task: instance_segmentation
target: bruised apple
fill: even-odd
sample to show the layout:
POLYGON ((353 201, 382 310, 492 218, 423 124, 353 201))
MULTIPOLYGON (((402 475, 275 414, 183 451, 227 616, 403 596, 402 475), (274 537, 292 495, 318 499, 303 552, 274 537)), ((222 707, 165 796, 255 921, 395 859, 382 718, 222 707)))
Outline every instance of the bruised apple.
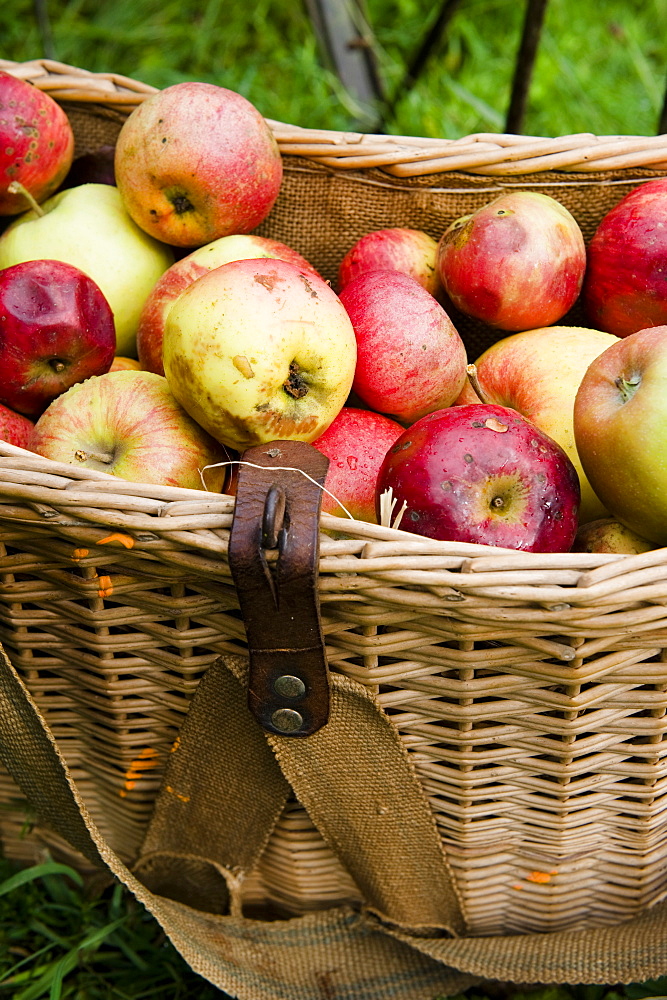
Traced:
POLYGON ((136 338, 138 356, 144 369, 163 374, 162 348, 166 318, 175 300, 193 281, 215 268, 239 259, 262 258, 279 258, 320 277, 311 264, 296 251, 281 242, 261 236, 240 234, 222 237, 196 250, 172 264, 157 281, 145 302, 139 320, 136 338))
POLYGON ((439 241, 437 267, 447 295, 459 310, 496 328, 509 331, 527 330, 556 323, 573 305, 581 290, 586 264, 586 251, 583 236, 576 220, 562 204, 547 195, 530 191, 516 191, 501 196, 469 215, 463 216, 450 225, 439 241))
POLYGON ((170 85, 142 102, 126 119, 117 139, 114 163, 116 181, 129 214, 140 227, 159 240, 175 246, 196 247, 233 233, 249 233, 268 215, 280 191, 282 179, 282 158, 271 128, 254 105, 241 95, 215 84, 198 81, 187 81, 170 85))
POLYGON ((178 297, 167 317, 163 346, 164 372, 174 395, 195 420, 219 441, 238 451, 276 439, 314 440, 327 429, 346 401, 352 385, 356 359, 356 342, 353 326, 340 299, 323 278, 279 259, 248 259, 227 263, 198 278, 178 297))
POLYGON ((406 503, 400 527, 404 530, 435 539, 484 544, 534 552, 568 552, 577 532, 580 493, 577 472, 561 446, 513 409, 493 404, 472 404, 452 407, 426 415, 404 431, 388 452, 379 472, 376 493, 378 518, 382 493, 390 488, 399 510, 406 503))
POLYGON ((341 291, 340 298, 352 322, 357 340, 357 361, 353 387, 355 393, 366 405, 403 423, 410 423, 427 413, 450 405, 457 397, 466 379, 466 351, 462 339, 443 307, 414 278, 396 271, 376 271, 360 274, 341 291))
POLYGON ((345 406, 322 436, 312 442, 313 446, 327 456, 330 461, 324 485, 328 492, 322 494, 322 511, 344 517, 345 512, 341 505, 356 519, 376 523, 375 492, 378 472, 388 450, 404 430, 402 425, 374 411, 345 406))

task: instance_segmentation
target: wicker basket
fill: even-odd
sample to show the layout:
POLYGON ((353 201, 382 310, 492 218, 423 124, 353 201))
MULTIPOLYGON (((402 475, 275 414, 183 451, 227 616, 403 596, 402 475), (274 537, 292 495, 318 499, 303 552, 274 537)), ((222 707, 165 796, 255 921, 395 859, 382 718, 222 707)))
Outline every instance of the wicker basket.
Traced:
MULTIPOLYGON (((667 884, 667 655, 667 549, 632 556, 525 554, 480 546, 433 542, 399 531, 322 514, 319 592, 330 667, 370 686, 397 726, 430 800, 459 891, 470 935, 493 935, 609 925, 641 912, 666 894, 667 884)), ((245 632, 226 556, 234 499, 197 491, 136 484, 66 466, 0 443, 0 640, 41 708, 97 823, 121 856, 131 861, 138 849, 169 749, 199 680, 220 652, 245 653, 245 632)), ((260 232, 291 244, 332 280, 340 257, 365 231, 387 225, 411 225, 439 235, 450 221, 512 186, 553 193, 576 215, 588 239, 606 211, 641 181, 667 173, 667 138, 570 136, 551 139, 483 134, 456 141, 341 134, 271 123, 286 159, 283 192, 260 232)), ((289 803, 245 892, 248 903, 263 901, 286 915, 358 900, 358 890, 296 801, 289 803)), ((0 67, 25 78, 63 103, 74 126, 79 154, 114 139, 124 119, 154 89, 112 74, 95 74, 44 60, 21 64, 0 61, 0 67)), ((0 777, 0 825, 5 853, 27 862, 48 849, 66 853, 50 832, 33 825, 8 775, 0 777)), ((472 357, 496 336, 488 329, 455 316, 472 357)))

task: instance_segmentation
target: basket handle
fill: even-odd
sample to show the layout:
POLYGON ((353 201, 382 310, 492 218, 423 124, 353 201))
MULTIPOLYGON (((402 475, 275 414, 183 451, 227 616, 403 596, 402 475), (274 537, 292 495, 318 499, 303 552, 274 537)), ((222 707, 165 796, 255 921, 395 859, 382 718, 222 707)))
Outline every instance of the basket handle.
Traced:
POLYGON ((266 731, 286 736, 307 737, 320 729, 328 721, 330 702, 328 669, 321 626, 317 585, 319 565, 319 518, 323 485, 329 462, 321 452, 302 441, 279 440, 245 450, 240 463, 235 508, 228 550, 229 563, 247 633, 250 664, 248 702, 250 710, 266 731))

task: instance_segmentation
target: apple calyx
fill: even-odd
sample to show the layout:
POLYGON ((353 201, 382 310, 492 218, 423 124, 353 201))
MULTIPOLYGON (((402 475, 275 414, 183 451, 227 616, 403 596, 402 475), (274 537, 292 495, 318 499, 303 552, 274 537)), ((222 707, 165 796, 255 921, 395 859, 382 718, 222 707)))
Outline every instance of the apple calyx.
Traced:
POLYGON ((287 378, 283 384, 283 387, 286 393, 295 399, 301 399, 308 393, 309 389, 308 385, 301 373, 301 370, 295 361, 292 361, 289 366, 289 373, 287 378))
POLYGON ((637 374, 627 379, 622 376, 618 376, 614 381, 615 386, 617 387, 622 398, 622 403, 627 403, 635 393, 641 383, 641 377, 637 374))
POLYGON ((476 365, 472 363, 466 366, 466 372, 470 385, 482 404, 490 404, 492 401, 484 392, 479 381, 476 365))
POLYGON ((43 217, 46 213, 36 200, 32 194, 27 190, 23 184, 17 181, 13 181, 9 185, 7 189, 10 194, 21 194, 28 202, 31 208, 39 217, 43 217))
POLYGON ((191 211, 194 211, 194 206, 185 193, 181 192, 171 194, 167 194, 167 198, 171 203, 174 209, 175 213, 179 216, 191 211))

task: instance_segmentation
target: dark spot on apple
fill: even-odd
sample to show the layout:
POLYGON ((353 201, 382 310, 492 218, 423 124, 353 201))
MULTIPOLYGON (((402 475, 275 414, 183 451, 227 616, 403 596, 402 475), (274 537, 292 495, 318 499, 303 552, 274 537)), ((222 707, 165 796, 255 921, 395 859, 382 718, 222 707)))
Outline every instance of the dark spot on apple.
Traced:
POLYGON ((312 299, 313 298, 318 298, 317 291, 313 287, 311 283, 308 279, 306 275, 301 274, 300 279, 306 287, 312 299))
POLYGON ((546 477, 544 473, 541 472, 536 475, 536 480, 541 483, 543 483, 546 481, 546 477))
POLYGON ((472 427, 479 428, 484 426, 484 421, 477 420, 473 420, 471 424, 472 427))
POLYGON ((443 491, 451 491, 452 489, 452 485, 451 481, 445 481, 440 484, 443 491))
POLYGON ((563 514, 562 510, 557 510, 554 514, 554 520, 562 520, 563 518, 563 514))
POLYGON ((415 511, 410 511, 409 515, 411 520, 414 521, 418 521, 420 518, 420 514, 415 511))
POLYGON ((152 216, 157 216, 157 210, 153 209, 150 209, 149 214, 154 215, 152 216))
POLYGON ((265 287, 268 291, 272 291, 276 285, 277 279, 276 273, 274 272, 271 274, 259 274, 254 276, 254 281, 265 287))
POLYGON ((473 457, 471 454, 467 453, 462 457, 464 457, 464 461, 468 464, 472 463, 473 461, 473 457))
POLYGON ((182 194, 178 194, 171 200, 177 215, 181 215, 193 210, 194 206, 186 196, 182 194))
POLYGON ((295 361, 290 363, 288 377, 282 385, 286 393, 296 399, 302 398, 308 393, 309 389, 308 385, 302 375, 299 367, 295 361))
POLYGON ((391 450, 394 455, 399 452, 407 449, 411 447, 412 443, 410 440, 400 443, 396 444, 391 450))
POLYGON ((259 412, 265 412, 269 409, 269 405, 268 401, 263 403, 255 405, 255 410, 259 412))
POLYGON ((167 142, 167 138, 165 137, 163 137, 161 141, 163 144, 167 142))

